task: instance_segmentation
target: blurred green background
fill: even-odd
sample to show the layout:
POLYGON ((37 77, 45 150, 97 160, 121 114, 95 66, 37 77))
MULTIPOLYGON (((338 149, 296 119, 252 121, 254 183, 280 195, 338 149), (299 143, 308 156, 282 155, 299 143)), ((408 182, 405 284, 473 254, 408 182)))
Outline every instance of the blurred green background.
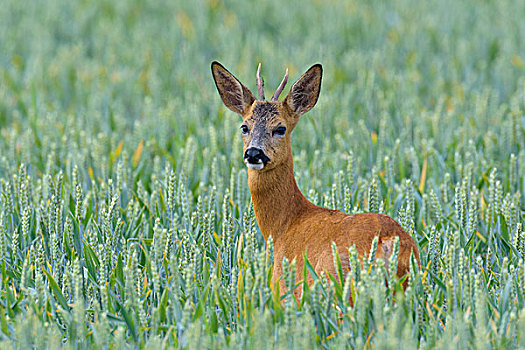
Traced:
MULTIPOLYGON (((376 1, 257 1, 35 1, 30 4, 7 0, 0 10, 1 26, 0 54, 2 74, 0 109, 0 124, 25 129, 25 123, 33 123, 44 139, 54 137, 42 130, 61 124, 78 126, 89 134, 103 133, 115 143, 134 134, 135 139, 156 140, 160 148, 176 155, 174 147, 190 137, 196 138, 199 150, 208 146, 208 125, 224 129, 223 110, 211 79, 209 65, 212 60, 219 60, 254 91, 256 66, 261 61, 267 89, 275 89, 288 66, 292 83, 313 63, 321 62, 325 69, 321 99, 318 105, 305 119, 295 133, 296 151, 305 150, 307 155, 325 147, 337 153, 358 147, 368 151, 372 160, 377 154, 370 145, 368 131, 381 132, 380 141, 391 147, 397 137, 404 146, 412 145, 421 152, 423 140, 430 143, 447 159, 452 155, 447 147, 452 143, 458 151, 472 138, 477 144, 496 144, 488 150, 506 156, 513 150, 496 136, 507 121, 497 122, 501 103, 512 110, 521 102, 517 89, 523 89, 524 62, 525 6, 522 1, 424 1, 376 1), (340 138, 345 144, 332 144, 340 138), (433 119, 426 124, 421 119, 433 119)), ((124 147, 137 147, 131 140, 124 147)), ((57 141, 58 148, 68 145, 57 141)))

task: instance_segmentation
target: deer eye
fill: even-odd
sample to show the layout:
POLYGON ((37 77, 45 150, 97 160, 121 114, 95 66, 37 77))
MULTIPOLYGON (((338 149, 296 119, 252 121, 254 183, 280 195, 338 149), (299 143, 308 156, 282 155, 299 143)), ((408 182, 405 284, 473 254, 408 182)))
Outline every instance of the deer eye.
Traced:
POLYGON ((242 125, 241 128, 243 136, 244 135, 248 134, 249 133, 249 129, 246 125, 242 125))
POLYGON ((282 126, 281 126, 277 128, 272 132, 273 136, 284 136, 286 132, 286 127, 282 126))

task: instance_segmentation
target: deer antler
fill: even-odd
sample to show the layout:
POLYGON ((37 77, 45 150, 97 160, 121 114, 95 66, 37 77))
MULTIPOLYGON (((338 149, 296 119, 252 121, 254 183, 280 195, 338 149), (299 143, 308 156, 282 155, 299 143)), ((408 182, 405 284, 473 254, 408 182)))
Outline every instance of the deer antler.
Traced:
POLYGON ((258 89, 259 99, 259 100, 263 101, 265 100, 264 89, 264 82, 261 77, 260 74, 261 67, 261 63, 259 63, 256 76, 258 89))
POLYGON ((284 77, 281 83, 273 95, 271 100, 274 101, 278 101, 278 99, 287 82, 288 76, 288 69, 286 69, 286 72, 284 77))

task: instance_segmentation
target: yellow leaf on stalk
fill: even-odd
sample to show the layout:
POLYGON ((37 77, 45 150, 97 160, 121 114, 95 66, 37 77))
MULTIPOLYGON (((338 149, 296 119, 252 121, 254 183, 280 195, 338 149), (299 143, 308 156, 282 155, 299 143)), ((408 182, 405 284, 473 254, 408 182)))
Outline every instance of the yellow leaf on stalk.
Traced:
POLYGON ((428 272, 431 262, 430 260, 427 264, 426 269, 422 276, 422 281, 425 282, 428 277, 428 272))
POLYGON ((114 153, 114 157, 117 158, 121 153, 123 148, 124 142, 125 141, 121 141, 117 147, 114 153))
POLYGON ((152 291, 150 288, 146 293, 144 297, 146 300, 148 298, 152 291))
POLYGON ((480 193, 480 199, 481 205, 481 209, 485 209, 487 206, 487 204, 482 193, 480 193))
POLYGON ((371 140, 373 145, 377 144, 378 136, 376 132, 372 132, 371 135, 371 140))
POLYGON ((422 172, 421 172, 419 188, 420 193, 423 193, 424 191, 425 182, 426 178, 427 166, 427 159, 426 156, 423 162, 422 172))
POLYGON ((214 231, 213 234, 213 236, 215 240, 217 243, 221 243, 221 240, 217 233, 214 231))
POLYGON ((486 242, 486 238, 478 231, 477 230, 476 234, 485 244, 486 242))
POLYGON ((351 277, 350 286, 350 293, 352 301, 353 302, 355 302, 357 293, 355 282, 356 281, 352 278, 351 277))
POLYGON ((370 348, 371 344, 370 346, 370 341, 375 332, 374 328, 370 333, 368 337, 367 338, 366 343, 368 348, 370 348))
MULTIPOLYGON (((147 273, 147 269, 144 269, 144 277, 143 288, 145 289, 149 286, 147 273)), ((147 292, 146 297, 148 294, 147 292)), ((150 289, 149 291, 151 291, 150 289)))
POLYGON ((325 341, 327 341, 335 337, 339 332, 337 331, 331 334, 325 338, 325 341))
POLYGON ((425 307, 427 311, 427 312, 429 315, 433 315, 433 313, 429 303, 427 302, 425 302, 425 307))
POLYGON ((244 234, 242 233, 240 234, 237 252, 237 256, 238 260, 242 260, 242 250, 244 238, 244 234))
POLYGON ((137 166, 142 154, 144 145, 144 140, 141 140, 137 148, 133 154, 132 159, 132 163, 133 167, 135 167, 137 166))

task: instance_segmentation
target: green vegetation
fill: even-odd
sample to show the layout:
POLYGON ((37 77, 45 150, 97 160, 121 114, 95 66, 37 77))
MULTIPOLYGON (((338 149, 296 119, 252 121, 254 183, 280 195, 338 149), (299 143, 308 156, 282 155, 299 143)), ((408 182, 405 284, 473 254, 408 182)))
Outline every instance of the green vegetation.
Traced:
MULTIPOLYGON (((125 347, 236 348, 393 348, 525 348, 525 2, 521 0, 466 1, 268 1, 50 0, 29 2, 4 0, 0 9, 0 348, 83 348, 112 349, 125 347), (271 244, 265 245, 254 219, 242 156, 239 117, 223 107, 212 80, 209 64, 217 58, 255 92, 255 70, 260 61, 268 90, 276 88, 287 66, 293 81, 313 63, 322 62, 325 69, 320 101, 297 125, 293 141, 296 178, 301 189, 313 202, 348 212, 379 211, 393 216, 412 234, 421 249, 422 270, 413 272, 405 294, 385 288, 385 277, 400 288, 383 262, 365 264, 365 270, 353 269, 346 280, 319 278, 303 295, 299 306, 289 297, 281 301, 269 281, 272 265, 271 244), (348 302, 349 294, 357 298, 353 309, 348 302)), ((357 267, 355 252, 350 250, 350 264, 357 267)), ((287 272, 287 286, 298 282, 287 272)))

